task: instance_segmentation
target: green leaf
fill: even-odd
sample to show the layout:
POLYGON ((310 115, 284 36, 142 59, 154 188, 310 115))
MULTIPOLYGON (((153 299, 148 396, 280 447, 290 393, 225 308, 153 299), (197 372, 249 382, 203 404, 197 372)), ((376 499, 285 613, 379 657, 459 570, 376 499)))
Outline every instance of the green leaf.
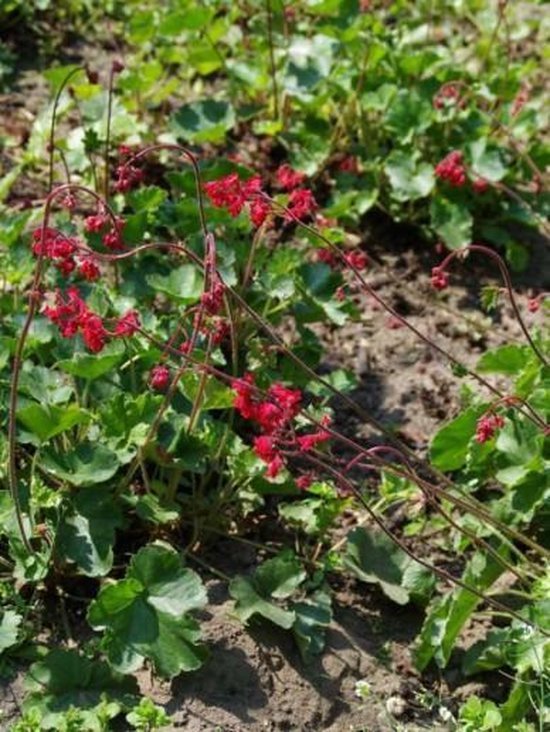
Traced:
POLYGON ((148 283, 156 290, 166 294, 182 303, 191 303, 196 301, 202 293, 203 279, 197 269, 192 265, 183 265, 180 267, 172 270, 169 275, 165 276, 158 274, 151 274, 146 277, 148 283))
POLYGON ((292 628, 301 656, 305 662, 311 661, 313 656, 318 655, 323 651, 325 645, 326 631, 332 619, 331 597, 329 592, 319 590, 306 600, 293 604, 292 608, 296 615, 295 621, 292 628))
POLYGON ((71 708, 82 710, 93 710, 106 700, 119 702, 123 707, 135 705, 139 692, 137 682, 133 677, 123 676, 113 671, 105 661, 94 661, 79 655, 78 651, 57 648, 49 652, 45 658, 33 664, 25 680, 25 685, 30 692, 22 703, 25 711, 35 708, 39 709, 43 716, 41 729, 61 729, 62 714, 71 708))
POLYGON ((496 182, 502 180, 507 172, 507 168, 503 163, 499 149, 494 146, 487 147, 489 144, 487 138, 482 138, 468 145, 472 161, 472 169, 475 174, 491 182, 496 182))
POLYGON ((280 627, 286 629, 290 629, 293 625, 296 619, 296 615, 294 612, 285 610, 273 603, 261 597, 256 591, 250 581, 243 577, 237 576, 230 582, 229 589, 230 596, 235 600, 234 614, 243 624, 247 624, 250 618, 255 615, 259 615, 269 620, 280 627))
POLYGON ((285 549, 276 556, 262 563, 255 572, 254 583, 261 595, 265 597, 269 596, 281 599, 289 597, 294 591, 306 578, 306 574, 299 559, 291 549, 285 549))
POLYGON ((76 486, 86 486, 104 482, 114 476, 121 464, 120 460, 115 452, 100 444, 94 444, 90 442, 83 442, 71 451, 67 453, 58 453, 52 449, 44 450, 40 457, 40 464, 42 468, 56 477, 66 481, 76 486))
POLYGON ((437 234, 439 234, 448 248, 453 249, 458 249, 471 243, 472 239, 473 218, 467 207, 462 203, 455 202, 437 195, 433 197, 430 208, 431 222, 432 227, 437 234))
POLYGON ((405 605, 412 599, 427 600, 433 588, 435 581, 432 573, 420 565, 383 533, 378 531, 370 531, 359 526, 348 535, 346 551, 343 557, 343 565, 362 581, 369 583, 379 584, 384 593, 397 604, 405 605))
MULTIPOLYGON (((477 595, 461 587, 457 588, 442 598, 437 599, 426 618, 419 636, 419 640, 415 653, 415 659, 418 669, 422 671, 433 658, 440 668, 444 668, 448 662, 456 640, 462 629, 481 600, 477 595)), ((503 572, 503 566, 493 558, 476 552, 468 563, 462 577, 464 583, 482 592, 488 589, 503 572)))
POLYGON ((35 365, 27 361, 24 365, 20 375, 19 390, 42 404, 61 404, 67 402, 71 396, 74 390, 69 378, 65 375, 54 369, 35 365))
POLYGON ((232 105, 225 101, 219 101, 212 99, 206 99, 184 105, 172 115, 170 122, 171 128, 178 136, 196 143, 213 142, 220 142, 224 139, 226 132, 234 126, 236 119, 235 111, 232 105))
POLYGON ((483 413, 486 407, 486 406, 473 407, 466 410, 453 420, 438 431, 432 441, 430 447, 430 459, 434 466, 441 470, 447 471, 459 469, 466 463, 470 442, 475 434, 478 419, 483 413))
MULTIPOLYGON (((392 100, 385 117, 387 128, 396 135, 401 144, 408 144, 415 135, 426 130, 430 125, 434 115, 431 103, 417 94, 413 89, 401 89, 392 100)), ((405 157, 411 158, 410 154, 398 153, 405 157)))
POLYGON ((165 677, 171 678, 183 671, 190 671, 199 668, 206 658, 206 649, 199 643, 201 635, 198 624, 188 613, 204 606, 206 602, 206 593, 199 577, 193 571, 183 567, 177 553, 163 545, 154 544, 143 548, 133 557, 125 578, 103 588, 89 609, 88 619, 93 628, 105 630, 102 645, 113 667, 120 670, 134 671, 141 667, 145 659, 151 659, 158 673, 165 677))
POLYGON ((4 610, 2 614, 2 618, 0 622, 0 654, 7 649, 15 645, 18 641, 19 628, 23 619, 21 615, 12 610, 4 610))
POLYGON ((167 199, 167 191, 157 186, 150 186, 148 187, 141 188, 128 194, 128 201, 131 206, 136 212, 147 211, 156 211, 161 204, 167 199))
POLYGON ((87 423, 91 417, 90 413, 74 404, 61 407, 51 405, 29 404, 18 410, 17 415, 18 421, 39 438, 40 442, 45 442, 53 437, 66 431, 77 425, 87 423))
POLYGON ((416 156, 397 150, 391 153, 386 160, 384 169, 392 188, 393 197, 399 201, 405 201, 414 200, 428 196, 433 189, 435 182, 433 167, 427 163, 419 162, 416 156))
POLYGON ((99 354, 75 353, 71 359, 59 361, 57 365, 61 370, 74 376, 92 380, 100 377, 112 371, 120 362, 123 358, 125 352, 124 347, 120 342, 115 342, 107 345, 105 349, 99 354))
MULTIPOLYGON (((235 396, 231 388, 214 378, 215 377, 207 376, 202 395, 202 400, 200 405, 202 410, 213 410, 229 408, 233 406, 235 396)), ((183 393, 193 403, 198 393, 202 375, 192 372, 185 372, 180 381, 183 393)))
POLYGON ((113 547, 115 539, 115 530, 123 525, 121 509, 114 501, 111 495, 85 489, 70 499, 69 503, 58 529, 55 547, 60 559, 74 563, 82 574, 93 577, 106 575, 113 566, 113 547))
POLYGON ((512 376, 517 375, 524 369, 530 359, 531 353, 528 347, 513 345, 505 345, 486 352, 478 361, 476 368, 480 373, 498 373, 512 376))

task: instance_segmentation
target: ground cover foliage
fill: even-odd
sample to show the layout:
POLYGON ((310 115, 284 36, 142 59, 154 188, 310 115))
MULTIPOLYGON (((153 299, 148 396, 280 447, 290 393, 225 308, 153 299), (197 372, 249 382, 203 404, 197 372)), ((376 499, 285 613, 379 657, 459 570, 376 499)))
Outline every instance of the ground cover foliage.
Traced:
MULTIPOLYGON (((549 376, 545 292, 513 288, 511 274, 528 266, 533 236, 547 234, 544 174, 548 153, 543 134, 547 115, 541 67, 545 25, 539 2, 367 2, 239 3, 170 1, 156 8, 147 3, 24 3, 15 0, 0 10, 5 27, 0 58, 0 82, 8 87, 24 58, 13 38, 24 27, 35 39, 50 97, 22 144, 16 133, 3 135, 0 224, 2 274, 0 380, 2 403, 0 658, 4 675, 24 670, 26 693, 12 730, 90 730, 170 728, 169 716, 139 691, 135 675, 145 667, 166 680, 201 669, 211 654, 200 630, 210 576, 226 582, 235 619, 248 628, 276 625, 292 637, 305 666, 322 653, 334 613, 333 584, 343 575, 375 588, 397 606, 417 606, 425 616, 412 652, 417 673, 446 668, 465 630, 482 617, 492 623, 461 657, 463 677, 502 671, 508 683, 503 703, 475 696, 440 717, 450 730, 543 730, 549 704, 548 446, 549 376), (358 318, 358 292, 387 313, 389 328, 407 329, 446 360, 460 387, 460 403, 419 450, 402 438, 397 425, 382 423, 354 399, 355 373, 324 367, 323 334, 358 318), (486 260, 496 284, 478 289, 479 307, 496 319, 506 301, 512 308, 521 336, 472 360, 446 352, 433 332, 417 328, 370 285, 370 253, 360 244, 373 216, 414 225, 419 247, 436 249, 440 258, 430 273, 433 308, 443 304, 452 278, 486 260), (229 575, 209 563, 209 549, 226 536, 258 549, 254 571, 229 575), (68 25, 102 51, 88 64, 61 59, 68 25), (335 427, 337 403, 355 413, 369 437, 335 427), (73 607, 85 607, 86 642, 70 643, 73 607)), ((387 729, 401 728, 389 713, 387 729)))

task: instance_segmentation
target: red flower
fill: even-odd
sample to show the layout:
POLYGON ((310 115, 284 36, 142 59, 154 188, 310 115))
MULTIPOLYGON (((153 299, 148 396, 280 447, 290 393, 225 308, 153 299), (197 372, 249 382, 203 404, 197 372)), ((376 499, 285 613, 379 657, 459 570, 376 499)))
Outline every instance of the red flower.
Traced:
POLYGON ((339 162, 338 167, 339 171, 355 174, 359 173, 358 160, 356 157, 351 155, 348 155, 339 162))
POLYGON ((239 412, 244 419, 254 419, 256 414, 256 405, 253 400, 253 395, 254 377, 251 373, 247 373, 244 377, 233 381, 232 388, 236 395, 234 399, 234 406, 239 412))
POLYGON ((306 178, 305 174, 294 170, 290 165, 284 164, 278 168, 275 174, 278 185, 282 188, 289 191, 300 185, 306 178))
POLYGON ((295 481, 297 486, 300 490, 305 490, 310 487, 313 481, 313 477, 307 474, 299 476, 295 481))
POLYGON ((485 179, 481 177, 477 177, 472 183, 472 187, 473 191, 477 194, 481 194, 488 190, 490 183, 485 179))
POLYGON ((120 166, 116 169, 117 179, 115 182, 114 187, 117 192, 127 192, 139 184, 143 179, 143 171, 132 165, 125 164, 120 166))
POLYGON ((121 337, 128 337, 134 335, 140 327, 140 322, 138 314, 135 310, 130 310, 119 318, 115 327, 115 335, 121 337))
POLYGON ((311 191, 306 189, 296 189, 290 193, 288 206, 289 212, 288 218, 295 218, 301 220, 312 214, 317 207, 317 204, 311 191))
POLYGON ((80 325, 83 339, 88 349, 94 353, 100 352, 106 344, 107 333, 99 316, 87 310, 80 319, 80 325))
POLYGON ((72 287, 68 289, 65 300, 59 289, 55 294, 54 306, 45 305, 42 312, 45 316, 58 326, 60 332, 63 337, 73 337, 80 331, 86 346, 91 351, 96 353, 102 350, 107 340, 107 333, 99 316, 89 310, 76 288, 72 287))
POLYGON ((438 290, 442 290, 446 288, 449 284, 449 278, 447 273, 439 267, 433 267, 432 270, 431 279, 431 283, 434 288, 438 290))
POLYGON ((530 313, 534 313, 538 311, 540 309, 541 303, 540 298, 538 297, 531 297, 533 298, 528 298, 527 303, 527 308, 530 313))
POLYGON ((325 430, 319 430, 319 431, 309 434, 299 436, 295 439, 299 447, 302 452, 306 452, 312 450, 317 445, 330 439, 330 434, 325 430))
POLYGON ((203 187, 214 206, 227 209, 233 218, 238 216, 242 210, 246 202, 246 197, 244 193, 237 173, 233 173, 218 180, 205 183, 203 187))
POLYGON ((84 228, 86 232, 91 233, 96 233, 102 230, 106 225, 108 221, 108 217, 102 213, 92 215, 85 218, 84 223, 84 228))
POLYGON ((466 181, 466 170, 463 161, 463 155, 461 151, 451 151, 435 168, 435 175, 442 180, 445 180, 455 187, 460 187, 464 185, 466 181))
POLYGON ((269 202, 259 198, 250 203, 249 210, 250 219, 253 225, 257 227, 261 226, 267 218, 271 210, 269 202))
POLYGON ((363 270, 367 268, 368 264, 368 259, 367 254, 361 251, 355 250, 344 255, 347 264, 351 267, 358 270, 363 270))
POLYGON ((90 281, 95 281, 100 278, 101 272, 99 267, 92 257, 89 256, 80 260, 78 267, 78 272, 85 280, 90 281))
POLYGON ((493 438, 496 431, 504 426, 505 422, 504 418, 497 414, 487 414, 480 418, 477 423, 476 430, 476 441, 481 444, 482 444, 493 438))
POLYGON ((152 389, 156 391, 162 391, 166 390, 170 382, 170 372, 167 366, 161 364, 153 367, 149 375, 149 384, 152 389))
POLYGON ((337 266, 338 260, 334 252, 327 248, 323 248, 316 251, 317 260, 324 263, 333 268, 337 266))

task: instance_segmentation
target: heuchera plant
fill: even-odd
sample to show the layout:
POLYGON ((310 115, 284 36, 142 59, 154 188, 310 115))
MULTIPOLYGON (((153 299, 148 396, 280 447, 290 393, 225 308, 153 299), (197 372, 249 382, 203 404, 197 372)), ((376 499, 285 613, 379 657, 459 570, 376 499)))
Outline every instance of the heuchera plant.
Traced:
MULTIPOLYGON (((542 337, 529 331, 522 311, 535 312, 544 305, 544 294, 518 304, 504 260, 486 245, 472 243, 450 252, 432 272, 431 281, 436 292, 449 286, 449 266, 467 255, 484 254, 496 265, 527 344, 505 354, 487 356, 476 370, 467 367, 388 304, 368 281, 368 254, 335 241, 309 176, 288 161, 263 174, 227 160, 200 160, 192 149, 173 143, 119 149, 113 161, 109 120, 102 169, 96 171, 97 188, 69 182, 50 188, 40 225, 29 233, 34 266, 25 320, 11 323, 14 340, 7 438, 8 474, 13 524, 5 529, 18 576, 26 583, 79 574, 105 579, 112 572, 116 540, 130 523, 136 530, 138 549, 125 576, 103 585, 87 614, 92 627, 102 634, 100 649, 117 673, 131 674, 147 661, 168 677, 198 668, 207 656, 193 612, 206 602, 203 584, 169 545, 186 538, 185 556, 198 554, 201 541, 217 531, 239 539, 238 524, 271 492, 307 502, 301 519, 284 505, 280 516, 316 538, 305 542, 303 558, 288 549, 261 564, 251 578, 233 578, 230 585, 237 615, 246 623, 257 614, 293 632, 304 658, 321 650, 331 614, 328 576, 342 563, 362 581, 377 584, 396 602, 431 603, 417 646, 417 666, 423 670, 431 660, 445 667, 462 626, 482 602, 531 631, 538 641, 545 636, 538 593, 547 551, 524 532, 547 494, 539 482, 547 433, 547 347, 542 337), (428 463, 338 387, 338 378, 319 375, 320 343, 309 325, 325 321, 339 326, 354 314, 352 290, 364 291, 387 313, 389 326, 407 328, 491 396, 489 403, 471 395, 466 410, 434 436, 428 463), (405 537, 394 531, 366 492, 364 476, 379 475, 384 500, 416 491, 426 515, 450 528, 456 548, 469 553, 461 577, 411 549, 405 537), (330 400, 335 395, 380 433, 383 444, 373 446, 334 429, 330 400), (330 544, 329 528, 350 501, 370 516, 370 527, 355 530, 343 555, 330 544), (489 589, 506 570, 537 602, 518 608, 491 595, 489 589), (193 180, 178 168, 165 173, 172 188, 149 181, 146 160, 169 154, 191 165, 193 180), (495 478, 508 489, 494 510, 474 495, 495 478), (143 607, 161 630, 158 638, 137 633, 143 607), (521 519, 512 514, 527 484, 535 495, 521 519), (508 393, 483 375, 494 371, 515 378, 508 393), (435 576, 452 585, 452 591, 434 596, 435 576), (44 381, 46 399, 33 384, 33 377, 44 381), (175 586, 181 590, 176 603, 171 594, 175 586)), ((491 185, 468 165, 461 150, 451 150, 432 170, 440 185, 481 194, 491 185)), ((458 86, 442 86, 432 102, 436 113, 464 105, 458 86)), ((353 155, 341 160, 340 173, 356 176, 361 167, 353 155)), ((518 679, 538 678, 540 668, 535 663, 518 665, 518 679)), ((113 99, 114 79, 125 67, 117 61, 109 77, 109 109, 113 99)), ((393 186, 398 188, 395 160, 384 163, 393 186)), ((54 171, 55 128, 52 124, 50 171, 54 171)), ((486 646, 469 668, 481 667, 486 646)), ((505 643, 516 643, 512 624, 505 643)))

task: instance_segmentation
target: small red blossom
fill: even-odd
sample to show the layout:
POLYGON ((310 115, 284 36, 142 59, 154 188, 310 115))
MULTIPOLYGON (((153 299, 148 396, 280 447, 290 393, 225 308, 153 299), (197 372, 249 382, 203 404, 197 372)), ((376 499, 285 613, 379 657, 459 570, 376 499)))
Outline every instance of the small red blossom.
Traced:
POLYGON ((244 419, 254 419, 256 412, 256 405, 253 398, 254 377, 251 373, 247 373, 243 378, 233 380, 232 388, 235 393, 234 406, 244 419))
POLYGON ((466 169, 463 160, 463 155, 461 151, 456 150, 449 153, 435 168, 435 175, 439 178, 448 182, 454 187, 462 187, 466 182, 466 169))
POLYGON ((433 267, 431 275, 431 283, 434 288, 438 290, 442 290, 448 287, 449 283, 449 277, 447 273, 439 267, 433 267))
POLYGON ((358 270, 363 270, 367 268, 369 260, 367 255, 363 252, 358 250, 353 251, 345 254, 344 256, 347 264, 352 268, 358 270))
POLYGON ((140 322, 138 314, 135 310, 130 310, 119 318, 115 326, 114 332, 117 337, 129 337, 135 334, 140 327, 140 322))
POLYGON ((201 305, 208 314, 213 316, 219 313, 223 306, 223 297, 225 289, 223 284, 219 279, 213 283, 210 289, 202 294, 201 299, 201 305))
POLYGON ((117 178, 114 185, 115 191, 124 193, 137 186, 143 179, 143 171, 135 166, 127 164, 123 164, 116 169, 117 178))
POLYGON ((87 233, 98 233, 106 226, 108 222, 108 218, 106 214, 102 213, 99 213, 94 215, 89 216, 84 219, 84 228, 87 233))
POLYGON ((391 330, 396 330, 405 326, 401 319, 393 315, 391 315, 386 322, 386 327, 391 330))
POLYGON ((460 101, 460 91, 458 86, 454 84, 446 84, 442 86, 434 97, 433 102, 434 108, 441 109, 445 107, 456 103, 460 101))
POLYGON ((307 189, 303 189, 299 188, 294 190, 290 193, 288 207, 289 213, 286 218, 294 218, 301 220, 314 213, 315 209, 317 208, 317 204, 311 191, 307 189))
POLYGON ((325 430, 320 430, 312 433, 296 437, 296 441, 301 452, 307 452, 311 450, 319 444, 330 439, 330 434, 325 430))
POLYGON ((80 325, 83 339, 86 345, 91 352, 96 353, 100 352, 106 344, 107 337, 107 333, 105 329, 101 318, 97 315, 87 310, 80 319, 80 325))
POLYGON ((220 179, 205 183, 203 187, 205 192, 215 207, 227 209, 233 218, 238 216, 242 210, 246 202, 246 198, 244 193, 237 173, 233 173, 220 179))
POLYGON ((316 256, 317 260, 324 263, 333 268, 337 267, 338 259, 333 251, 327 248, 322 248, 316 251, 316 256))
POLYGON ((271 210, 271 207, 268 201, 258 198, 250 203, 249 210, 250 220, 255 227, 260 227, 266 220, 271 210))
POLYGON ((304 474, 295 479, 296 486, 301 490, 305 490, 310 487, 313 481, 313 477, 308 474, 304 474))
POLYGON ((539 310, 541 305, 541 301, 540 297, 534 297, 528 298, 527 303, 527 308, 530 313, 535 313, 539 310))
POLYGON ((486 414, 477 421, 476 432, 475 438, 478 443, 482 444, 493 438, 496 432, 504 426, 505 422, 504 418, 497 414, 486 414))
POLYGON ((289 164, 284 164, 278 168, 275 174, 278 185, 285 190, 289 191, 298 187, 305 180, 306 176, 304 173, 294 170, 289 164))
POLYGON ((100 268, 90 255, 80 260, 78 264, 78 272, 85 280, 90 281, 94 281, 98 280, 101 274, 100 268))
POLYGON ((358 174, 359 170, 359 165, 357 157, 352 155, 346 155, 338 164, 338 170, 352 174, 358 174))
POLYGON ((170 381, 170 371, 168 367, 162 364, 160 364, 153 367, 150 373, 148 382, 151 388, 156 391, 165 391, 169 385, 170 381))
POLYGON ((472 183, 472 187, 473 191, 477 194, 481 194, 487 191, 490 187, 490 183, 485 179, 481 177, 476 177, 472 183))
POLYGON ((56 268, 66 277, 71 274, 74 270, 76 266, 76 261, 72 258, 61 259, 55 263, 56 268))

